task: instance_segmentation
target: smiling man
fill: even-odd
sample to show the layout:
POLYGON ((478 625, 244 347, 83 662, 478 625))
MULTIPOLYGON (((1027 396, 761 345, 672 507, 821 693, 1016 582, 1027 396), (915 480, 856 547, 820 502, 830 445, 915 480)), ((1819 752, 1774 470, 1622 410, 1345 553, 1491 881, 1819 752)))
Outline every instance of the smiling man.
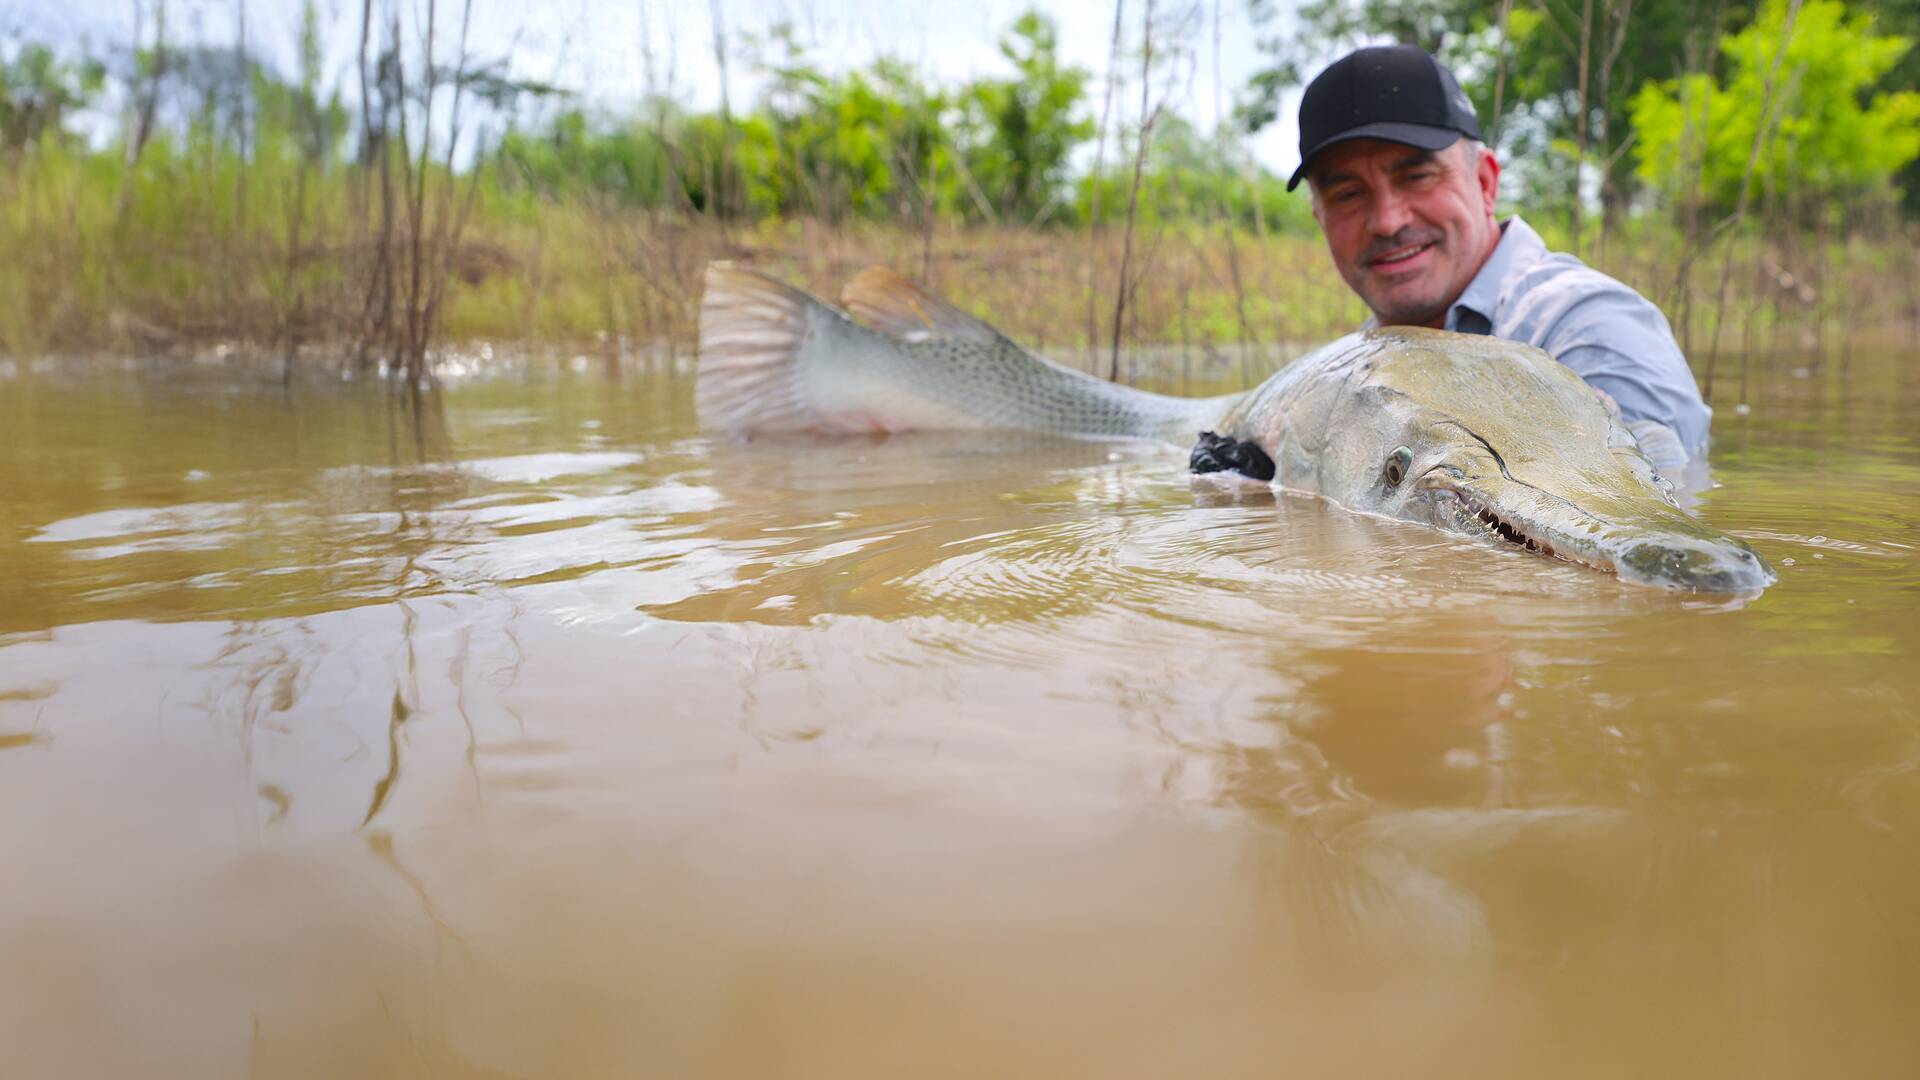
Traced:
POLYGON ((1539 235, 1516 215, 1500 222, 1494 211, 1501 165, 1483 143, 1471 103, 1446 67, 1417 47, 1390 46, 1359 49, 1329 66, 1307 87, 1300 110, 1302 163, 1289 182, 1289 191, 1305 179, 1311 184, 1314 211, 1340 275, 1369 306, 1378 325, 1415 325, 1522 340, 1547 352, 1610 397, 1655 464, 1670 469, 1705 456, 1710 415, 1664 315, 1633 289, 1566 254, 1549 252, 1539 235))

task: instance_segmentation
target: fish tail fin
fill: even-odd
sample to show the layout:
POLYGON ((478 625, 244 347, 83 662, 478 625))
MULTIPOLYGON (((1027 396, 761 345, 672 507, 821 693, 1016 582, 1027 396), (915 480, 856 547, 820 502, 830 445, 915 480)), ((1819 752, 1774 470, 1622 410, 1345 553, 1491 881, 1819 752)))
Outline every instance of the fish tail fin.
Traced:
POLYGON ((800 376, 813 309, 826 306, 808 294, 757 273, 714 262, 707 268, 699 321, 699 366, 696 387, 696 406, 704 423, 730 432, 805 427, 810 411, 800 376))

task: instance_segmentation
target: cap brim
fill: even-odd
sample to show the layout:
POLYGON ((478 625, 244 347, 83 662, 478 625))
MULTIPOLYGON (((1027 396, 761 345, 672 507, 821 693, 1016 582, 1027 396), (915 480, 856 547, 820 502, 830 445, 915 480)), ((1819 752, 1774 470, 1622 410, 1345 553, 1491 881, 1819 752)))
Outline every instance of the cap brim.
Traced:
POLYGON ((1343 142, 1367 138, 1398 143, 1430 151, 1437 151, 1450 146, 1464 136, 1463 132, 1450 128, 1399 122, 1379 122, 1349 129, 1321 142, 1306 153, 1287 185, 1288 192, 1294 190, 1305 177, 1314 158, 1326 149, 1343 142))

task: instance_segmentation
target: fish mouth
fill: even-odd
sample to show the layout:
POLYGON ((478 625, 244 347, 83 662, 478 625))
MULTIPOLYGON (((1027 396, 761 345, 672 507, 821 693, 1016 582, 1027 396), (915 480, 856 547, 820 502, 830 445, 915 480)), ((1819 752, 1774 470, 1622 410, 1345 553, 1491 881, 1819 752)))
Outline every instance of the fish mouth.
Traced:
POLYGON ((1615 571, 1611 561, 1581 552, 1576 544, 1569 543, 1564 539, 1557 547, 1551 531, 1528 522, 1516 515, 1504 515, 1496 503, 1481 495, 1472 488, 1442 476, 1423 485, 1435 497, 1436 523, 1470 535, 1483 535, 1497 541, 1550 557, 1577 563, 1607 572, 1615 571))
POLYGON ((1498 483, 1471 480, 1449 468, 1431 471, 1420 484, 1431 502, 1434 524, 1445 529, 1595 569, 1635 583, 1691 592, 1756 593, 1777 580, 1765 560, 1743 541, 1710 528, 1665 503, 1648 499, 1619 517, 1597 514, 1563 498, 1502 476, 1498 483))

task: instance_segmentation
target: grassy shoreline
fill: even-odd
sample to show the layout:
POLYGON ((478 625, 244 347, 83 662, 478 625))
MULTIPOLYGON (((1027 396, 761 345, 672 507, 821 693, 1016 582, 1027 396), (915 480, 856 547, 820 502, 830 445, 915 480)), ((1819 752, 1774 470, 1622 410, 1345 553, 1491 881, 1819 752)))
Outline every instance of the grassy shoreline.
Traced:
MULTIPOLYGON (((458 213, 458 228, 425 231, 424 269, 445 276, 445 300, 435 316, 435 343, 663 342, 684 349, 695 341, 702 270, 720 258, 765 271, 831 300, 858 269, 879 263, 913 278, 1037 348, 1110 357, 1113 344, 1121 230, 1008 228, 938 222, 931 229, 870 222, 769 221, 746 223, 538 196, 497 184, 446 177, 434 190, 444 221, 458 213)), ((156 154, 131 176, 100 155, 52 148, 0 166, 0 247, 15 254, 0 263, 0 355, 19 357, 104 351, 188 352, 216 347, 296 357, 353 344, 359 331, 374 236, 365 170, 265 163, 246 169, 208 170, 188 147, 156 154)), ((1735 237, 1724 314, 1719 314, 1721 256, 1687 262, 1687 242, 1676 228, 1641 219, 1585 257, 1663 304, 1700 373, 1716 321, 1721 353, 1838 347, 1857 339, 1920 342, 1920 247, 1905 229, 1877 238, 1735 237)), ((1117 327, 1121 357, 1144 345, 1260 355, 1263 343, 1325 341, 1358 325, 1366 312, 1337 276, 1318 237, 1188 221, 1147 225, 1134 236, 1134 269, 1117 327)), ((1553 222, 1534 222, 1555 242, 1553 222)))

